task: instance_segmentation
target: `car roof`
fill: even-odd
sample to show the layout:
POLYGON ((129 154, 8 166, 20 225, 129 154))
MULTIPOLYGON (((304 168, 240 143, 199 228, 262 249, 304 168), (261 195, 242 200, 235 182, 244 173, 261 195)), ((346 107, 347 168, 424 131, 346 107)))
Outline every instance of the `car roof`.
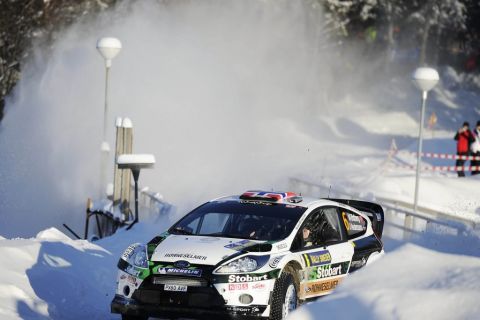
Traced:
MULTIPOLYGON (((307 208, 320 206, 325 205, 334 205, 342 207, 347 207, 346 205, 331 200, 325 199, 321 199, 310 197, 305 197, 301 196, 302 200, 299 202, 293 203, 287 198, 277 200, 275 203, 289 205, 293 205, 307 208)), ((231 196, 227 196, 214 199, 209 202, 220 201, 246 201, 243 198, 242 200, 240 195, 233 195, 231 196)), ((263 201, 261 200, 250 200, 252 201, 263 201)))

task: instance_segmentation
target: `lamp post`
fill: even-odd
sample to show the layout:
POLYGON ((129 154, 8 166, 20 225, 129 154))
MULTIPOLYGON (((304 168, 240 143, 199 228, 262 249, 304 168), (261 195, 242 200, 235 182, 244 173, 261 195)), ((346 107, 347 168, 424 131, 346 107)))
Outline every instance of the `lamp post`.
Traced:
POLYGON ((420 170, 421 156, 422 150, 423 130, 425 114, 425 109, 428 92, 430 90, 436 85, 439 80, 438 72, 434 69, 425 67, 420 67, 413 72, 412 79, 416 86, 422 93, 422 101, 421 114, 419 134, 419 138, 417 156, 417 160, 416 177, 415 184, 414 207, 414 212, 417 213, 418 199, 419 182, 420 170))
POLYGON ((135 198, 135 218, 127 228, 128 231, 133 225, 137 223, 139 219, 138 216, 138 181, 141 168, 142 169, 154 168, 155 161, 155 157, 150 154, 121 154, 117 160, 117 164, 119 169, 131 169, 134 180, 135 198))
MULTIPOLYGON (((112 59, 119 53, 122 47, 121 43, 118 39, 110 37, 105 37, 98 40, 96 47, 99 52, 105 60, 105 91, 104 112, 103 135, 103 139, 101 147, 102 153, 101 176, 102 181, 100 186, 101 190, 106 187, 106 165, 110 148, 107 139, 108 110, 108 87, 109 71, 111 67, 112 63, 112 59)), ((101 198, 103 195, 103 190, 100 194, 101 198)))

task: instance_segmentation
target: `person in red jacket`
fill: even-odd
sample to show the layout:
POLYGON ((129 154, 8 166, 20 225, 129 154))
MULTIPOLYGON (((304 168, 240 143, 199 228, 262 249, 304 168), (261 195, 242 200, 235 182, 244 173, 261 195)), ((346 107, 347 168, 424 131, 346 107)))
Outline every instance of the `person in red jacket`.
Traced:
MULTIPOLYGON (((461 129, 459 129, 454 138, 457 142, 457 155, 462 156, 468 156, 470 152, 470 144, 475 140, 472 133, 469 128, 469 122, 464 122, 461 129)), ((461 158, 456 160, 456 167, 463 167, 461 168, 457 168, 457 173, 459 177, 465 177, 465 173, 463 169, 466 160, 461 158)))
POLYGON ((474 141, 470 146, 471 155, 475 157, 477 157, 477 159, 471 161, 472 166, 477 168, 472 168, 472 175, 475 175, 480 174, 480 168, 479 170, 480 162, 478 159, 480 156, 480 121, 477 121, 476 128, 471 132, 473 133, 474 141))

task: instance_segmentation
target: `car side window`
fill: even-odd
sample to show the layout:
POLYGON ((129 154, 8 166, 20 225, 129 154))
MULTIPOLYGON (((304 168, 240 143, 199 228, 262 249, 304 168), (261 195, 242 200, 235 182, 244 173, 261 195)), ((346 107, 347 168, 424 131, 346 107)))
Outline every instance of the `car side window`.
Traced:
POLYGON ((298 232, 292 246, 292 250, 297 250, 306 249, 310 247, 323 246, 340 242, 343 240, 342 232, 340 226, 340 222, 337 209, 334 207, 324 207, 312 212, 306 220, 298 232))
POLYGON ((351 211, 341 208, 341 216, 347 232, 348 239, 352 239, 359 236, 365 234, 367 227, 367 223, 365 219, 360 215, 351 211))

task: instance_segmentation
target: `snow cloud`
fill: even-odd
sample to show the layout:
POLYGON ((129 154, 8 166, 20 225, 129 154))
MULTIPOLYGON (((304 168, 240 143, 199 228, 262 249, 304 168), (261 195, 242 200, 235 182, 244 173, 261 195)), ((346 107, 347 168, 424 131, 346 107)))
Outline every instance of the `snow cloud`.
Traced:
MULTIPOLYGON (((26 66, 23 77, 7 105, 6 116, 0 128, 0 234, 7 236, 30 236, 46 227, 67 222, 77 230, 82 229, 86 198, 98 196, 104 100, 104 62, 95 48, 96 39, 105 36, 119 37, 124 47, 114 60, 110 74, 109 141, 113 147, 114 121, 117 116, 131 118, 134 125, 134 153, 153 153, 157 160, 156 169, 142 172, 139 183, 163 194, 166 200, 178 205, 180 213, 212 197, 238 193, 251 188, 284 189, 287 176, 315 170, 326 152, 317 144, 332 132, 327 125, 318 121, 320 112, 330 115, 341 112, 324 103, 336 78, 332 64, 334 53, 323 35, 321 12, 310 8, 307 1, 212 1, 134 1, 125 3, 114 10, 72 27, 65 31, 50 51, 39 47, 34 58, 26 66)), ((113 155, 109 172, 113 173, 113 155)))

